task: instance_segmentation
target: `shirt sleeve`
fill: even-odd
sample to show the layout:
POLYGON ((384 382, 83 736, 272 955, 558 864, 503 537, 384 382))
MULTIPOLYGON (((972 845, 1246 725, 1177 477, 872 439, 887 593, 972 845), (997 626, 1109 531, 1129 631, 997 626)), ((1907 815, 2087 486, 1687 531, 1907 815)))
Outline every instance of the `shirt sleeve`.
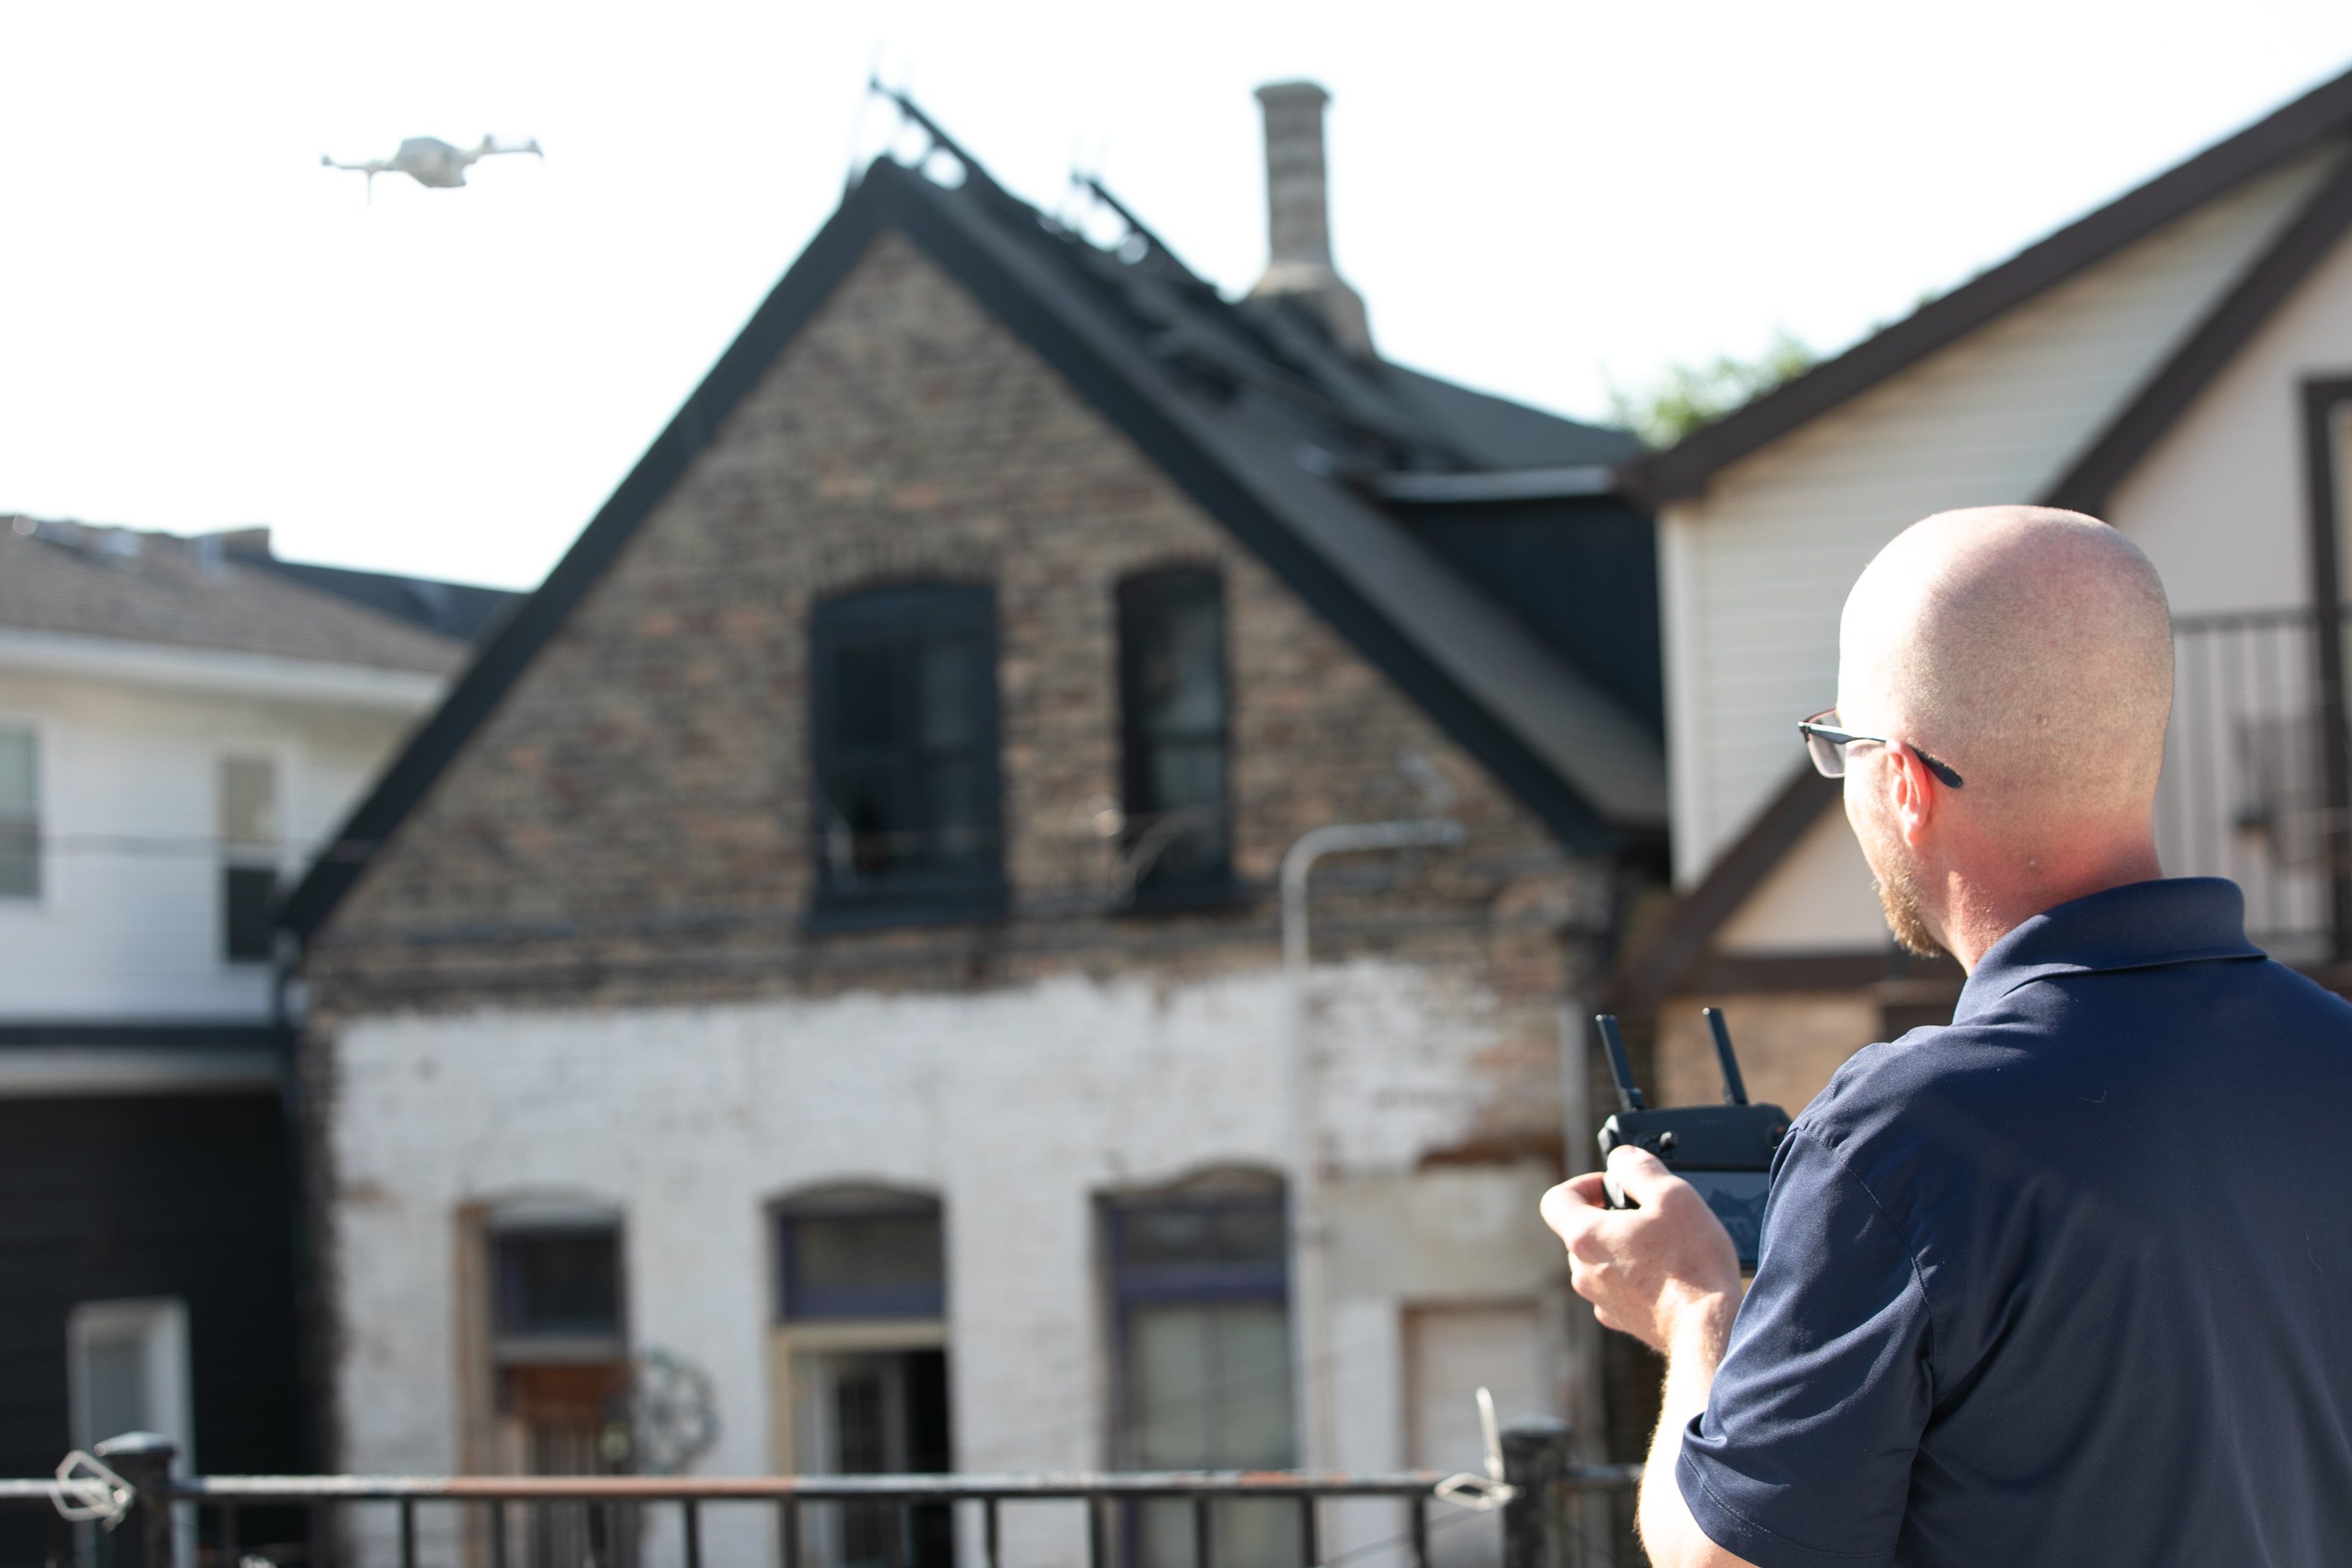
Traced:
POLYGON ((1902 1523, 1914 1456, 1933 1404, 1928 1305, 1903 1238, 1870 1194, 1829 1148, 1800 1128, 1787 1135, 1779 1156, 1766 1211, 1759 1270, 1739 1310, 1706 1410, 1686 1429, 1677 1468, 1679 1489, 1700 1529, 1717 1544, 1760 1568, 1853 1568, 1892 1562, 1902 1523))

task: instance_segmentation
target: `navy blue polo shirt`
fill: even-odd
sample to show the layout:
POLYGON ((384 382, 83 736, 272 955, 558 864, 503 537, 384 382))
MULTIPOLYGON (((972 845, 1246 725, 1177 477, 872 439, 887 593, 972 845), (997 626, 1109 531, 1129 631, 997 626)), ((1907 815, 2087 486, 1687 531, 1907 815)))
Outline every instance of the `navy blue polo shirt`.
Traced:
POLYGON ((2242 893, 2227 880, 2182 879, 2121 887, 2052 909, 2005 935, 1975 968, 1948 1027, 1918 1029, 1856 1054, 1796 1121, 1775 1161, 1758 1271, 1703 1415, 1687 1430, 1677 1473, 1681 1491, 1708 1537, 1762 1568, 2004 1568, 2352 1563, 2352 1006, 2264 956, 2243 937, 2242 893))

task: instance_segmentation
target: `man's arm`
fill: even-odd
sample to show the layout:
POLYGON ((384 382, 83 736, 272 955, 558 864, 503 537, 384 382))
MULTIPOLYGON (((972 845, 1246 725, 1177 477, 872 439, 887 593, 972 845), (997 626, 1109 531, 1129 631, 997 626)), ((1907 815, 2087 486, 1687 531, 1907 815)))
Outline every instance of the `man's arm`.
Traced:
POLYGON ((1685 1430, 1705 1408, 1741 1296, 1738 1258, 1728 1235, 1695 1190, 1646 1152, 1625 1146, 1613 1152, 1610 1168, 1638 1208, 1609 1210, 1599 1173, 1581 1176, 1551 1190, 1542 1202, 1543 1215, 1568 1246, 1572 1287, 1593 1304, 1601 1325, 1633 1334, 1665 1356, 1667 1364, 1660 1422, 1644 1468, 1637 1516, 1642 1541, 1654 1568, 1753 1568, 1747 1561, 1721 1548, 1701 1530, 1683 1498, 1675 1474, 1685 1430))

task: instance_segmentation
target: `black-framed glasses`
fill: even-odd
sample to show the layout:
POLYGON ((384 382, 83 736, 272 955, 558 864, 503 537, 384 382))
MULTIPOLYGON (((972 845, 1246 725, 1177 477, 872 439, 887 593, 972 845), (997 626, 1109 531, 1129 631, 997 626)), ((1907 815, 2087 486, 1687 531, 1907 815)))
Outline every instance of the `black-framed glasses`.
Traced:
MULTIPOLYGON (((1801 721, 1799 727, 1814 766, 1822 776, 1832 778, 1843 777, 1846 771, 1846 746, 1860 742, 1891 745, 1897 743, 1886 737, 1864 734, 1845 730, 1839 724, 1837 711, 1832 708, 1801 721)), ((1908 748, 1940 782, 1952 788, 1961 788, 1964 780, 1953 768, 1913 743, 1908 748)))

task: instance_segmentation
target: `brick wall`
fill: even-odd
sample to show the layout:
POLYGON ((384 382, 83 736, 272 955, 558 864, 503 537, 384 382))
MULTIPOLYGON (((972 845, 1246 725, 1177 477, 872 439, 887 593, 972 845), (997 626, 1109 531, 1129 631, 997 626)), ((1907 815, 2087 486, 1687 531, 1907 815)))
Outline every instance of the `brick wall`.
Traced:
POLYGON ((1557 1126, 1555 1008, 1575 959, 1560 932, 1605 929, 1612 893, 1605 869, 1566 863, 1541 826, 961 288, 896 233, 884 235, 802 331, 373 864, 312 947, 308 970, 320 1034, 349 1015, 501 1005, 612 1005, 1015 985, 1073 971, 1106 979, 1145 969, 1178 981, 1269 964, 1277 952, 1271 881, 1284 848, 1309 826, 1423 811, 1398 758, 1417 750, 1454 783, 1470 844, 1443 856, 1334 862, 1318 880, 1318 958, 1385 954, 1458 964, 1501 1012, 1490 1071, 1495 1134, 1538 1136, 1557 1126), (809 900, 808 610, 816 596, 910 576, 992 583, 999 613, 1008 921, 814 937, 801 928, 809 900), (1089 802, 1119 795, 1114 585, 1131 571, 1175 563, 1213 563, 1225 582, 1231 675, 1235 868, 1257 895, 1216 915, 1114 915, 1115 853, 1091 826, 1089 802))

